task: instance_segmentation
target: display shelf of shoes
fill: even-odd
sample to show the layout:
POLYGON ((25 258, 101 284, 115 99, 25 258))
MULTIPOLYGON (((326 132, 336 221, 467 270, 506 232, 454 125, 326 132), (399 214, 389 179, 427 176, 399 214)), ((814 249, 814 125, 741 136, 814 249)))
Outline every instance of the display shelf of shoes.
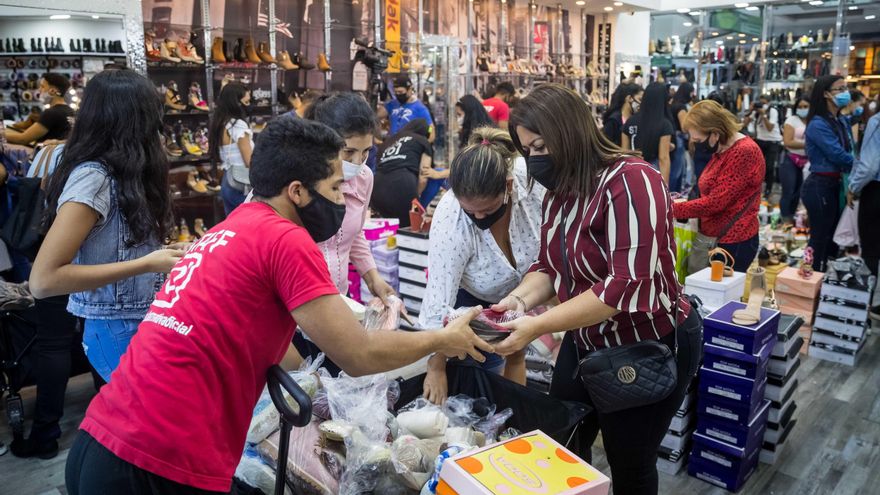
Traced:
POLYGON ((166 110, 163 117, 167 118, 176 117, 209 117, 210 113, 206 111, 193 111, 173 112, 166 110))
POLYGON ((103 53, 89 52, 36 52, 10 53, 0 52, 0 58, 12 58, 35 57, 73 57, 77 58, 88 57, 125 57, 127 53, 121 52, 116 53, 110 52, 103 53))

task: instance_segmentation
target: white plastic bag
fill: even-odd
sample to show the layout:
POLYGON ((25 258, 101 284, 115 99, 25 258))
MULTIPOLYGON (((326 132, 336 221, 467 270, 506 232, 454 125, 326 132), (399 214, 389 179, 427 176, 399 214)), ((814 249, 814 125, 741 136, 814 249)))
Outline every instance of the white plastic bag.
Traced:
POLYGON ((847 247, 859 245, 860 241, 858 226, 858 214, 859 204, 856 200, 851 208, 848 206, 844 208, 833 236, 833 240, 839 247, 847 247))
MULTIPOLYGON (((280 427, 280 415, 271 398, 266 387, 262 393, 255 407, 247 437, 247 444, 259 444, 280 427)), ((318 386, 318 380, 315 373, 323 363, 325 355, 319 354, 313 362, 309 359, 304 360, 300 370, 288 373, 311 398, 316 394, 318 386)), ((285 398, 292 408, 298 407, 292 397, 283 391, 285 398)))

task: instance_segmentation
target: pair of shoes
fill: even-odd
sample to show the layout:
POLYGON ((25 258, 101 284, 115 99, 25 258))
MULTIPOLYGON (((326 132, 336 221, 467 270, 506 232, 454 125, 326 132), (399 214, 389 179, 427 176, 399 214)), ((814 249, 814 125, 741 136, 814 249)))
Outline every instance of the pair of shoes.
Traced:
POLYGON ((748 272, 751 277, 751 281, 749 297, 746 308, 734 311, 732 315, 732 320, 735 324, 747 326, 752 326, 758 324, 761 319, 761 310, 766 292, 766 284, 765 269, 759 266, 753 266, 748 272))
POLYGON ((202 97, 201 89, 199 83, 194 80, 191 84, 189 91, 189 99, 188 104, 194 109, 200 111, 209 111, 209 107, 206 101, 202 97))
POLYGON ((59 451, 59 446, 57 440, 53 440, 39 443, 31 437, 27 439, 15 439, 10 446, 10 450, 14 456, 21 458, 27 458, 36 457, 40 459, 51 459, 57 456, 59 451))
POLYGON ((165 106, 170 110, 179 112, 186 110, 187 106, 183 102, 178 90, 178 87, 175 81, 170 81, 165 92, 165 106))

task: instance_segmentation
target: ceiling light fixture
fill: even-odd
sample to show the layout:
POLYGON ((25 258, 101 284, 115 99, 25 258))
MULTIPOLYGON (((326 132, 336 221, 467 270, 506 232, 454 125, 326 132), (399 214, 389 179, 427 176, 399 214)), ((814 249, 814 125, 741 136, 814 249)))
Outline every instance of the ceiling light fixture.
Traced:
POLYGON ((702 13, 699 11, 692 11, 688 13, 690 14, 688 15, 694 16, 698 16, 702 13))
POLYGON ((734 37, 729 35, 725 37, 727 38, 725 39, 729 40, 733 40, 734 38, 734 37))
POLYGON ((676 12, 681 13, 689 13, 690 11, 690 9, 688 8, 680 8, 676 10, 678 11, 676 12))
POLYGON ((623 2, 614 2, 613 5, 617 7, 620 7, 624 5, 623 2))
POLYGON ((745 44, 746 42, 746 40, 739 40, 739 44, 745 44))
POLYGON ((100 19, 100 16, 98 15, 91 15, 91 18, 94 19, 100 19))
POLYGON ((850 51, 854 51, 856 47, 854 45, 850 45, 849 48, 850 51))
POLYGON ((585 5, 586 2, 583 0, 579 0, 575 2, 577 4, 575 5, 581 6, 585 5))
POLYGON ((602 9, 607 12, 613 11, 613 7, 607 6, 602 9))
POLYGON ((749 3, 742 2, 744 3, 736 3, 735 2, 734 7, 739 8, 745 8, 749 6, 749 3))
POLYGON ((809 5, 815 6, 819 6, 823 5, 824 2, 821 0, 814 0, 809 2, 809 5))
POLYGON ((872 20, 876 19, 876 15, 872 15, 867 15, 865 16, 865 20, 872 20))
POLYGON ((51 15, 49 16, 50 20, 65 20, 70 19, 71 16, 67 14, 54 14, 56 15, 51 15))
POLYGON ((715 31, 716 32, 711 32, 711 35, 714 36, 718 36, 719 34, 719 32, 715 31))
POLYGON ((683 26, 688 27, 694 26, 692 22, 685 22, 684 21, 683 26))
POLYGON ((748 8, 747 6, 745 10, 750 11, 758 11, 760 8, 757 6, 749 6, 748 8))
POLYGON ((720 40, 718 40, 714 43, 717 45, 723 45, 724 42, 720 40))
POLYGON ((851 11, 858 10, 859 7, 855 5, 852 5, 847 8, 851 11))
POLYGON ((759 38, 755 37, 754 36, 751 40, 754 42, 760 41, 759 40, 759 38))
POLYGON ((747 36, 743 33, 738 33, 738 37, 743 38, 747 36))

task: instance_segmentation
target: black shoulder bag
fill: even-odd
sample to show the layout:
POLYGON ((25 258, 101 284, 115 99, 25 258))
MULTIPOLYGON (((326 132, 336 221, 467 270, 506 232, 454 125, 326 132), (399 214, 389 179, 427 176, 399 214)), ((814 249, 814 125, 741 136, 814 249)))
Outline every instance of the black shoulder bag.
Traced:
MULTIPOLYGON (((585 387, 596 409, 603 414, 652 404, 663 400, 671 395, 677 385, 678 375, 676 359, 669 347, 656 340, 645 340, 636 343, 596 350, 580 360, 576 371, 585 387)), ((570 277, 567 253, 565 220, 567 216, 563 207, 561 245, 566 291, 570 291, 570 277)), ((678 295, 676 295, 673 310, 675 333, 675 353, 678 354, 678 295)))

